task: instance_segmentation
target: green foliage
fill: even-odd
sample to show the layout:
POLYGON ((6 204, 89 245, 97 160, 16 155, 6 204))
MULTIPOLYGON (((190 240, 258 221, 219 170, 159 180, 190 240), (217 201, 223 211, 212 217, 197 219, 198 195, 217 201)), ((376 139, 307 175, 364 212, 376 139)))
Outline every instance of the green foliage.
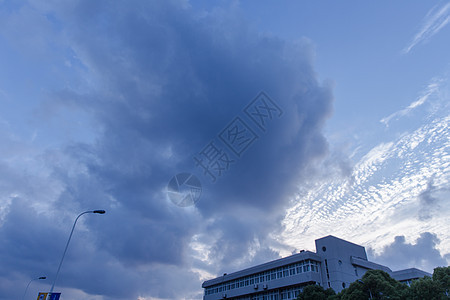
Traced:
POLYGON ((450 267, 439 267, 434 269, 432 280, 438 282, 444 294, 448 297, 450 297, 450 267))
POLYGON ((406 298, 413 300, 419 300, 424 299, 435 300, 448 299, 444 294, 442 289, 440 283, 426 276, 426 277, 416 280, 412 282, 410 287, 406 293, 406 298))
POLYGON ((324 290, 322 286, 314 285, 306 286, 297 298, 299 300, 353 300, 376 299, 413 300, 425 299, 430 300, 437 300, 450 299, 450 267, 440 267, 435 269, 432 278, 428 277, 421 278, 412 282, 410 287, 393 279, 388 273, 380 270, 373 270, 367 271, 361 279, 354 282, 347 288, 336 295, 332 289, 324 290))
POLYGON ((370 270, 364 274, 361 280, 359 280, 351 284, 348 289, 343 290, 341 293, 341 299, 345 300, 356 299, 397 299, 399 300, 404 298, 404 292, 407 288, 407 286, 395 280, 386 272, 379 270, 370 270))
POLYGON ((407 299, 417 300, 422 299, 439 300, 446 299, 450 299, 449 290, 450 292, 450 267, 439 267, 434 269, 432 278, 428 277, 421 278, 412 282, 411 285, 406 294, 407 299))
POLYGON ((366 293, 364 291, 364 287, 362 281, 355 281, 346 289, 342 290, 338 295, 341 299, 352 300, 363 299, 367 299, 366 293))
POLYGON ((317 285, 309 285, 304 288, 302 293, 299 295, 297 299, 302 300, 326 300, 330 298, 328 297, 335 295, 335 294, 334 290, 330 288, 326 290, 321 286, 317 285))

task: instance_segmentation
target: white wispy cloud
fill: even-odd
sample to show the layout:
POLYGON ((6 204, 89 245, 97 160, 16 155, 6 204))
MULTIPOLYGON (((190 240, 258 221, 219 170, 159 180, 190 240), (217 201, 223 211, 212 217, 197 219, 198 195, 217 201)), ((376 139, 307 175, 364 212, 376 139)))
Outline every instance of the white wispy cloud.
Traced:
POLYGON ((406 235, 409 241, 418 238, 419 234, 427 231, 435 233, 442 242, 437 246, 442 253, 448 253, 450 249, 447 212, 450 207, 444 199, 448 196, 447 192, 437 192, 432 196, 437 199, 434 205, 440 209, 430 209, 430 218, 418 221, 418 213, 422 208, 419 197, 427 188, 430 178, 436 178, 435 190, 444 191, 450 181, 450 157, 447 150, 449 146, 449 115, 423 125, 416 130, 388 143, 381 143, 373 148, 355 164, 351 178, 331 178, 325 183, 314 188, 298 199, 296 204, 287 211, 283 224, 286 228, 280 239, 287 244, 314 250, 313 242, 315 238, 331 234, 380 250, 391 239, 400 233, 406 235))
POLYGON ((402 53, 405 54, 409 53, 416 45, 422 42, 427 40, 436 34, 446 25, 450 22, 450 3, 443 5, 437 5, 432 8, 427 14, 424 19, 422 23, 423 24, 420 29, 409 44, 402 50, 402 53))
POLYGON ((439 91, 440 86, 443 81, 443 78, 435 78, 431 80, 431 81, 419 97, 419 98, 414 101, 405 108, 399 111, 395 112, 388 116, 380 120, 386 127, 389 126, 389 122, 393 119, 397 119, 406 115, 412 111, 412 110, 417 108, 422 105, 433 95, 439 91))

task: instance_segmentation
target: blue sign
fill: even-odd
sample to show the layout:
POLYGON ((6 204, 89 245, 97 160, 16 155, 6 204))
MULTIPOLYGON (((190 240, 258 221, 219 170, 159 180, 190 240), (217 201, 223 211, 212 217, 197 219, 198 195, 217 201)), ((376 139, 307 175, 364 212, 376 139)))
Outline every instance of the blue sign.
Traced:
POLYGON ((60 298, 61 293, 51 293, 49 296, 48 300, 59 300, 60 298))

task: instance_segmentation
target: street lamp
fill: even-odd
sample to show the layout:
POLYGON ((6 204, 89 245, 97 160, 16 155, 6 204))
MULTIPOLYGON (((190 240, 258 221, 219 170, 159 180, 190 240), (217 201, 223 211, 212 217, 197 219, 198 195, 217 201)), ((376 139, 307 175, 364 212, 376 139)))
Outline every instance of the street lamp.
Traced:
POLYGON ((40 276, 42 277, 35 278, 30 280, 27 286, 23 295, 22 299, 25 299, 26 293, 32 281, 39 280, 44 280, 47 278, 44 276, 40 276))
POLYGON ((51 295, 54 289, 55 284, 59 273, 69 244, 76 224, 79 218, 83 215, 89 213, 101 214, 105 214, 107 212, 104 210, 95 210, 93 211, 86 211, 79 214, 75 220, 70 234, 64 250, 63 255, 60 262, 50 291, 49 295, 51 295))

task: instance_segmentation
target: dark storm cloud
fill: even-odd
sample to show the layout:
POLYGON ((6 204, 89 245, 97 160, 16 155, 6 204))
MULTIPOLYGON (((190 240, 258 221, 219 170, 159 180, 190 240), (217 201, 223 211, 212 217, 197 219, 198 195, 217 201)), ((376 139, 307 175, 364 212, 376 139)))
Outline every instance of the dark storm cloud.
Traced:
POLYGON ((415 244, 410 244, 405 242, 405 236, 396 236, 394 242, 384 247, 382 251, 379 255, 374 255, 372 250, 369 250, 369 254, 373 255, 373 260, 378 263, 384 264, 388 266, 393 270, 416 267, 432 273, 434 268, 441 266, 447 266, 448 264, 447 260, 450 258, 450 254, 441 254, 439 250, 435 247, 439 246, 440 241, 435 234, 424 231, 416 241, 415 244))
MULTIPOLYGON (((319 84, 313 71, 313 47, 305 40, 293 43, 252 32, 234 7, 198 14, 180 2, 133 1, 125 3, 78 1, 48 10, 64 33, 64 41, 75 55, 78 66, 73 67, 80 77, 86 76, 87 85, 62 88, 49 94, 45 107, 57 106, 80 110, 89 115, 98 134, 94 143, 74 143, 65 146, 58 163, 50 153, 43 158, 53 171, 52 178, 61 183, 62 191, 52 207, 68 211, 103 208, 109 212, 105 215, 84 217, 84 225, 89 230, 71 245, 71 256, 59 281, 60 286, 78 288, 88 293, 128 299, 143 295, 172 298, 178 293, 196 292, 194 285, 187 284, 176 288, 166 288, 167 282, 184 281, 180 276, 188 276, 200 291, 200 281, 188 268, 199 265, 214 275, 277 257, 271 246, 269 234, 279 227, 284 208, 302 180, 313 172, 314 166, 327 152, 327 143, 320 131, 331 111, 332 97, 331 86, 319 84), (270 121, 265 132, 245 119, 259 137, 241 157, 233 157, 235 163, 214 183, 195 166, 193 158, 237 116, 245 117, 243 109, 263 89, 284 112, 281 116, 270 121), (203 194, 196 207, 183 209, 174 205, 167 199, 165 188, 172 175, 185 171, 196 173, 203 185, 203 194), (190 257, 190 241, 195 234, 208 250, 209 264, 190 257), (85 278, 76 271, 77 267, 89 265, 95 258, 98 263, 96 270, 85 278), (102 284, 94 284, 96 278, 102 278, 102 284)), ((65 231, 52 227, 52 245, 63 243, 65 231)), ((15 222, 12 215, 1 229, 3 235, 11 236, 15 222)), ((75 216, 68 214, 64 223, 70 223, 75 216)), ((9 253, 7 248, 1 248, 3 253, 9 253)))
POLYGON ((53 258, 61 255, 63 249, 48 247, 52 240, 56 240, 63 239, 63 235, 48 216, 43 216, 43 214, 39 214, 25 201, 19 198, 13 198, 7 214, 3 220, 0 232, 0 260, 1 264, 0 273, 0 282, 10 282, 12 290, 5 288, 0 298, 3 299, 12 299, 17 297, 17 288, 22 289, 22 285, 30 280, 27 276, 36 277, 53 273, 55 269, 55 263, 53 258))

